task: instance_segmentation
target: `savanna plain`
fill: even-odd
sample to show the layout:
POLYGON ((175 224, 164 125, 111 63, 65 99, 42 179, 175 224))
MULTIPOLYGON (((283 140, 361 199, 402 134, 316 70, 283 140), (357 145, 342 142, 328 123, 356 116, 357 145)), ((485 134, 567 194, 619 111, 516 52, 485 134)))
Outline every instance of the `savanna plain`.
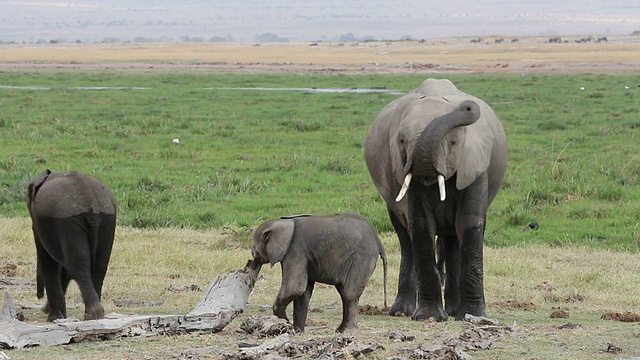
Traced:
MULTIPOLYGON (((485 100, 495 110, 507 132, 510 159, 502 188, 489 210, 485 240, 485 289, 488 316, 504 325, 490 330, 465 322, 416 322, 369 309, 359 316, 360 329, 343 335, 333 333, 341 318, 340 298, 332 286, 315 286, 306 333, 290 335, 292 343, 357 341, 380 345, 367 358, 427 358, 430 345, 457 345, 474 359, 622 359, 640 356, 640 260, 640 76, 629 56, 639 43, 617 39, 601 44, 543 44, 541 39, 522 39, 519 43, 472 45, 461 39, 450 43, 412 43, 227 45, 131 44, 102 46, 89 44, 27 46, 23 44, 0 45, 0 254, 0 277, 24 280, 21 286, 0 285, 15 298, 28 323, 44 323, 35 294, 35 253, 26 204, 26 185, 41 170, 81 170, 102 180, 114 191, 119 203, 118 229, 102 299, 108 312, 146 314, 187 314, 202 296, 201 290, 219 274, 242 268, 250 257, 252 231, 264 220, 297 213, 323 214, 347 211, 359 212, 373 222, 389 254, 389 303, 396 294, 400 252, 385 207, 369 177, 362 150, 365 133, 378 112, 390 102, 419 85, 426 77, 449 78, 462 90, 485 100), (141 299, 140 305, 123 308, 115 306, 114 299, 141 299)), ((239 354, 238 341, 260 344, 268 340, 244 333, 239 326, 250 315, 269 315, 280 283, 280 268, 264 266, 243 314, 219 333, 123 338, 50 347, 3 350, 12 359, 56 358, 79 359, 216 359, 239 354)), ((382 272, 380 261, 359 304, 383 309, 382 272)), ((82 318, 83 305, 76 287, 71 286, 67 299, 70 315, 82 318)))

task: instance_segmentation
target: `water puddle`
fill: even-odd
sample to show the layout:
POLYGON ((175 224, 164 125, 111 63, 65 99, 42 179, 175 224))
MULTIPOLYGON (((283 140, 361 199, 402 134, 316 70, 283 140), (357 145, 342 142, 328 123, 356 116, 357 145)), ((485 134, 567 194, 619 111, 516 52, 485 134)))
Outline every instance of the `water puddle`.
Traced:
POLYGON ((22 86, 4 85, 0 85, 0 89, 9 89, 28 90, 51 90, 53 89, 49 87, 33 86, 22 86))
POLYGON ((6 89, 29 90, 36 90, 47 91, 56 89, 79 90, 145 90, 152 89, 149 87, 122 87, 102 86, 98 86, 84 87, 80 86, 74 87, 58 87, 32 86, 28 86, 6 85, 0 85, 0 89, 6 89))
POLYGON ((148 87, 111 87, 107 86, 103 87, 94 86, 90 87, 70 87, 67 89, 80 90, 149 90, 152 88, 148 87))
POLYGON ((210 88, 204 88, 204 90, 231 90, 254 91, 296 91, 303 92, 326 93, 383 93, 399 95, 403 95, 406 93, 400 91, 387 89, 383 87, 361 88, 318 88, 314 87, 308 88, 284 87, 283 88, 261 87, 214 87, 210 88))
MULTIPOLYGON (((397 95, 404 95, 405 92, 387 89, 383 87, 359 88, 320 88, 312 87, 308 88, 286 87, 281 88, 269 87, 208 87, 201 90, 227 90, 250 91, 293 91, 319 93, 383 93, 397 95)), ((8 85, 0 85, 0 89, 33 90, 41 91, 60 90, 58 89, 75 90, 95 91, 104 90, 150 90, 150 87, 134 87, 102 86, 90 86, 86 87, 82 86, 63 87, 30 86, 8 85)))

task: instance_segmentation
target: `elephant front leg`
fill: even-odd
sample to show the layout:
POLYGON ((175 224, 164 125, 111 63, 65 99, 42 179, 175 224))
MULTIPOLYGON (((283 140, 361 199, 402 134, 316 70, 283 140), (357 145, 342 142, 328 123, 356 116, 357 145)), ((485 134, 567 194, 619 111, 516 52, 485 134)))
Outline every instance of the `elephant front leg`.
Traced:
POLYGON ((463 320, 466 314, 477 316, 486 316, 483 277, 483 244, 488 202, 486 175, 480 177, 477 181, 465 189, 460 199, 456 215, 456 233, 461 242, 459 283, 460 289, 460 305, 455 320, 463 320))
POLYGON ((410 235, 405 227, 391 210, 388 210, 390 219, 398 237, 400 243, 401 255, 398 284, 398 291, 397 296, 389 311, 390 316, 410 316, 415 311, 416 305, 416 291, 414 273, 413 255, 412 251, 410 235))
POLYGON ((273 314, 279 318, 283 319, 289 322, 289 320, 286 314, 286 309, 289 304, 293 301, 295 297, 290 295, 282 295, 282 287, 280 292, 276 298, 273 305, 273 314))
POLYGON ((446 237, 438 237, 438 247, 439 257, 439 261, 444 260, 445 266, 445 279, 444 290, 445 310, 448 315, 453 316, 457 315, 460 303, 460 289, 459 285, 460 263, 460 246, 456 236, 450 236, 446 237))
POLYGON ((460 269, 460 304, 458 312, 456 316, 456 320, 463 320, 466 314, 477 316, 486 316, 486 312, 483 281, 483 242, 484 224, 482 225, 465 229, 461 252, 460 269))
POLYGON ((299 263, 287 263, 286 266, 283 262, 282 267, 282 281, 280 289, 273 306, 273 313, 278 317, 289 321, 286 314, 286 309, 289 304, 297 298, 304 295, 308 287, 308 275, 304 272, 302 273, 297 267, 299 263))
POLYGON ((429 319, 433 319, 437 321, 444 321, 448 319, 448 314, 443 310, 441 282, 435 256, 435 230, 436 228, 435 219, 427 216, 422 203, 419 198, 413 199, 410 196, 409 201, 410 210, 412 210, 411 229, 412 246, 416 281, 418 293, 417 307, 412 316, 413 320, 420 321, 429 319))
POLYGON ((294 301, 293 320, 294 318, 293 326, 296 331, 304 332, 305 325, 308 314, 308 308, 310 299, 313 292, 315 282, 310 281, 307 286, 306 290, 302 295, 295 298, 294 301))

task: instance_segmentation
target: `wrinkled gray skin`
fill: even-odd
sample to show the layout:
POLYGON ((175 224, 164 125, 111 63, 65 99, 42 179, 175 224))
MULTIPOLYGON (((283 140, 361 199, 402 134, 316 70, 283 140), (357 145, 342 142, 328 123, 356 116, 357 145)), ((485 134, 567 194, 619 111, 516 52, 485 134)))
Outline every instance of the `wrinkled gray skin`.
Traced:
POLYGON ((104 318, 104 309, 100 301, 103 281, 106 274, 115 232, 117 207, 115 197, 106 186, 94 178, 76 171, 65 173, 46 170, 38 175, 28 186, 28 207, 31 217, 37 253, 37 296, 42 299, 45 288, 48 302, 42 310, 48 314, 47 321, 66 318, 65 294, 70 280, 75 280, 79 287, 85 307, 84 320, 104 318))
POLYGON ((293 319, 294 330, 304 331, 309 302, 316 282, 334 285, 339 293, 343 303, 343 319, 336 331, 340 332, 357 327, 358 302, 376 265, 378 256, 382 257, 384 274, 385 308, 386 306, 386 284, 387 262, 386 254, 382 244, 371 224, 361 215, 350 213, 323 216, 304 216, 285 217, 268 221, 260 225, 255 231, 251 251, 256 262, 274 264, 280 261, 282 270, 282 281, 280 289, 273 306, 273 311, 276 316, 287 320, 286 309, 289 303, 294 302, 293 319))
POLYGON ((486 316, 483 280, 483 243, 487 209, 499 190, 505 171, 508 154, 506 138, 502 125, 490 107, 483 101, 460 91, 448 80, 427 79, 418 88, 387 105, 378 115, 368 131, 365 142, 365 157, 370 174, 379 192, 387 204, 387 209, 401 246, 401 260, 397 296, 390 310, 390 315, 411 315, 413 320, 433 319, 444 321, 450 315, 462 320, 465 314, 486 316), (446 198, 442 202, 436 180, 439 173, 445 178, 446 198), (408 172, 413 175, 403 199, 396 200, 408 172), (443 310, 441 281, 445 283, 444 295, 445 305, 443 310), (437 271, 443 262, 447 274, 437 271))

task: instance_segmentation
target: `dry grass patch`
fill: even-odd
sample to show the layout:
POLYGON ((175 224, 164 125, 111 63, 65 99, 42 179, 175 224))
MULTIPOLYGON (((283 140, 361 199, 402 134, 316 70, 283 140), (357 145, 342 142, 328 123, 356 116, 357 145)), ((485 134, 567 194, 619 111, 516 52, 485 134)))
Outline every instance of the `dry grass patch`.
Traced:
MULTIPOLYGON (((563 358, 611 358, 610 350, 620 348, 619 356, 640 356, 640 330, 637 323, 601 319, 604 314, 640 314, 640 298, 636 295, 640 284, 640 265, 635 254, 610 252, 573 247, 557 248, 534 246, 535 247, 485 249, 485 283, 489 315, 509 327, 495 332, 462 322, 449 321, 442 323, 417 322, 369 311, 359 315, 360 329, 346 335, 362 341, 374 341, 384 346, 370 355, 377 359, 395 356, 409 357, 420 348, 429 349, 427 345, 463 343, 476 348, 464 350, 476 359, 563 358), (566 312, 568 317, 549 318, 557 309, 566 312)), ((249 244, 250 229, 229 228, 204 231, 181 229, 142 230, 118 227, 111 264, 105 283, 104 304, 108 312, 151 314, 185 314, 196 304, 202 293, 198 291, 219 274, 241 268, 250 257, 249 244), (124 298, 158 303, 119 308, 114 305, 114 300, 124 298)), ((179 358, 216 359, 239 352, 238 341, 260 344, 266 340, 248 335, 240 330, 241 319, 253 315, 269 315, 280 281, 280 268, 264 266, 250 299, 246 312, 217 334, 124 339, 47 348, 35 348, 5 351, 14 359, 40 358, 93 359, 133 358, 175 359, 179 358)), ((35 251, 28 218, 0 218, 0 237, 3 241, 0 266, 16 265, 18 279, 35 280, 35 251)), ((341 320, 341 304, 337 292, 330 286, 318 285, 312 298, 308 332, 290 336, 295 343, 325 338, 339 340, 333 331, 341 320)), ((8 289, 21 307, 28 323, 42 323, 46 318, 38 309, 34 287, 22 286, 8 289)), ((366 310, 382 306, 382 271, 379 265, 359 303, 366 310)), ((393 234, 383 234, 382 238, 388 252, 390 265, 389 293, 395 295, 399 257, 397 241, 393 234)), ((82 306, 77 288, 72 285, 68 298, 70 316, 82 316, 82 306)))
POLYGON ((621 65, 640 66, 636 56, 638 40, 631 36, 610 37, 609 43, 576 44, 572 42, 548 45, 546 37, 521 37, 519 43, 499 44, 470 44, 468 38, 433 39, 425 43, 410 41, 335 42, 303 43, 97 43, 75 44, 3 44, 0 48, 0 62, 7 66, 18 63, 39 65, 62 63, 78 66, 90 64, 122 64, 128 67, 146 66, 163 64, 177 66, 192 65, 196 66, 235 67, 242 65, 240 69, 255 68, 259 65, 266 66, 288 67, 292 70, 328 66, 343 70, 415 71, 424 68, 442 70, 461 69, 508 70, 555 66, 559 68, 609 65, 611 69, 621 65))

